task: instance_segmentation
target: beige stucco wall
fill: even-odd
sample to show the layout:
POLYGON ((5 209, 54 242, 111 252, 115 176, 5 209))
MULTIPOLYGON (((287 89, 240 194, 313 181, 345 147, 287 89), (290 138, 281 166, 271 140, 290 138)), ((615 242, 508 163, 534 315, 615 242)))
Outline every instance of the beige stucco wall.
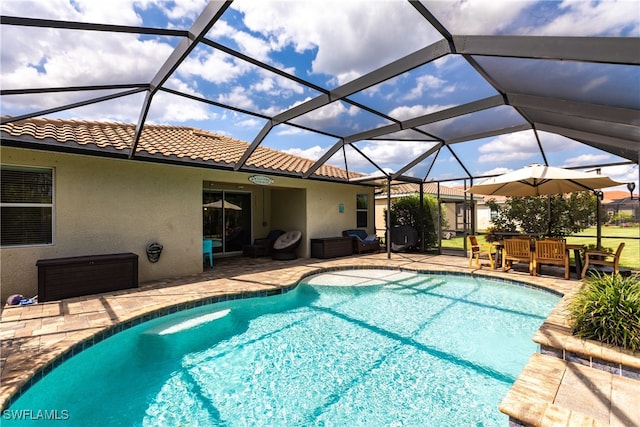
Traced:
POLYGON ((111 253, 132 252, 139 256, 139 282, 202 272, 202 190, 204 181, 214 181, 216 189, 251 192, 253 200, 253 238, 265 236, 272 228, 301 229, 304 240, 297 254, 303 257, 309 256, 309 238, 339 235, 343 229, 356 227, 356 193, 370 192, 370 223, 373 230, 373 191, 370 187, 277 177, 272 186, 256 186, 247 181, 251 174, 178 166, 1 147, 2 164, 54 168, 54 244, 0 248, 0 282, 2 299, 16 292, 30 297, 37 293, 37 260, 42 259, 111 253), (161 243, 164 247, 159 263, 148 262, 145 251, 146 245, 154 241, 161 243), (345 203, 345 213, 338 213, 338 203, 345 203))
POLYGON ((343 230, 357 228, 357 215, 356 210, 358 193, 369 193, 369 199, 368 226, 366 231, 373 234, 375 217, 373 192, 370 187, 360 186, 347 186, 329 183, 325 184, 315 181, 309 185, 307 193, 307 211, 309 238, 317 238, 341 236, 343 230), (344 211, 340 212, 339 206, 344 204, 344 211))
POLYGON ((477 209, 477 231, 484 231, 488 228, 492 226, 491 217, 491 211, 488 205, 482 204, 478 204, 477 209))

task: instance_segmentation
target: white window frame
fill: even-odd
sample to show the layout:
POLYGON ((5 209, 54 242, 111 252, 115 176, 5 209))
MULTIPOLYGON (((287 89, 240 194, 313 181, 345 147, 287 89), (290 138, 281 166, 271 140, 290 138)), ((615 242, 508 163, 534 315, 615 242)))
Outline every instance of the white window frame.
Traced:
POLYGON ((14 207, 18 208, 25 207, 35 207, 40 208, 47 207, 51 208, 51 242, 41 243, 26 243, 22 244, 0 245, 2 249, 9 248, 36 247, 47 246, 53 246, 56 240, 55 213, 55 200, 56 188, 55 169, 51 167, 19 165, 2 163, 0 166, 1 169, 5 169, 31 171, 49 171, 51 174, 51 203, 9 203, 0 201, 0 207, 14 207))

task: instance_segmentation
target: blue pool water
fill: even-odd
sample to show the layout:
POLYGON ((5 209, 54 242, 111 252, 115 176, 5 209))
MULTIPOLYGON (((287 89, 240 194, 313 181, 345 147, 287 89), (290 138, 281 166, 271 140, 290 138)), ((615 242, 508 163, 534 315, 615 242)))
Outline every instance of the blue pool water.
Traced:
POLYGON ((475 277, 409 273, 389 270, 353 270, 328 273, 308 278, 293 291, 279 296, 231 301, 190 310, 150 321, 110 337, 63 363, 28 390, 3 415, 2 425, 45 425, 36 416, 58 416, 55 425, 148 426, 478 426, 507 425, 509 419, 496 408, 536 348, 531 337, 559 300, 556 295, 475 277))

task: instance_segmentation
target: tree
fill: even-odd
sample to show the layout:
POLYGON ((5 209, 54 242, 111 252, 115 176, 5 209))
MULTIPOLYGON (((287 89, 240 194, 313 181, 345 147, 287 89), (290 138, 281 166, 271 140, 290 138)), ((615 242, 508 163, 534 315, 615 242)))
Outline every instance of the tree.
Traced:
MULTIPOLYGON (((438 203, 436 198, 430 195, 424 195, 423 200, 424 213, 422 227, 420 223, 420 197, 417 195, 410 195, 401 197, 394 201, 391 206, 390 216, 391 226, 402 225, 407 225, 412 227, 420 232, 424 228, 425 242, 425 248, 434 247, 437 243, 437 233, 436 229, 437 219, 438 203)), ((442 228, 448 228, 445 214, 441 211, 442 228)), ((385 226, 386 224, 386 209, 385 211, 385 226)))
POLYGON ((497 217, 492 221, 497 232, 523 232, 529 234, 533 234, 553 236, 567 236, 580 231, 596 223, 596 196, 587 190, 563 195, 522 197, 510 197, 502 206, 491 199, 487 204, 491 209, 497 211, 497 217))

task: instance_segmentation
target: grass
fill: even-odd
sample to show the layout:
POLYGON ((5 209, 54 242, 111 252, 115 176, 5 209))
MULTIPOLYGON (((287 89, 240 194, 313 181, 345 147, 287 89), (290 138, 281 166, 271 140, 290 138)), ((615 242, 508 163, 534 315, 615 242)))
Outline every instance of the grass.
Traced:
MULTIPOLYGON (((620 242, 624 242, 625 246, 622 252, 620 263, 621 267, 628 268, 634 270, 640 270, 640 236, 640 230, 639 226, 633 227, 606 226, 602 228, 602 248, 609 248, 614 252, 617 248, 620 242)), ((573 244, 582 244, 587 246, 596 244, 596 227, 591 227, 577 234, 568 237, 567 242, 573 244)), ((463 250, 464 241, 463 237, 456 237, 449 240, 442 240, 442 248, 463 250)), ((487 243, 481 235, 479 242, 481 245, 487 243)), ((571 253, 572 258, 574 253, 571 253)))
MULTIPOLYGON (((620 262, 620 266, 634 270, 640 270, 640 238, 640 227, 630 227, 607 226, 602 228, 602 247, 615 251, 620 243, 624 242, 625 246, 622 252, 620 262)), ((566 242, 574 244, 595 245, 597 229, 593 227, 576 234, 568 237, 566 242)))

